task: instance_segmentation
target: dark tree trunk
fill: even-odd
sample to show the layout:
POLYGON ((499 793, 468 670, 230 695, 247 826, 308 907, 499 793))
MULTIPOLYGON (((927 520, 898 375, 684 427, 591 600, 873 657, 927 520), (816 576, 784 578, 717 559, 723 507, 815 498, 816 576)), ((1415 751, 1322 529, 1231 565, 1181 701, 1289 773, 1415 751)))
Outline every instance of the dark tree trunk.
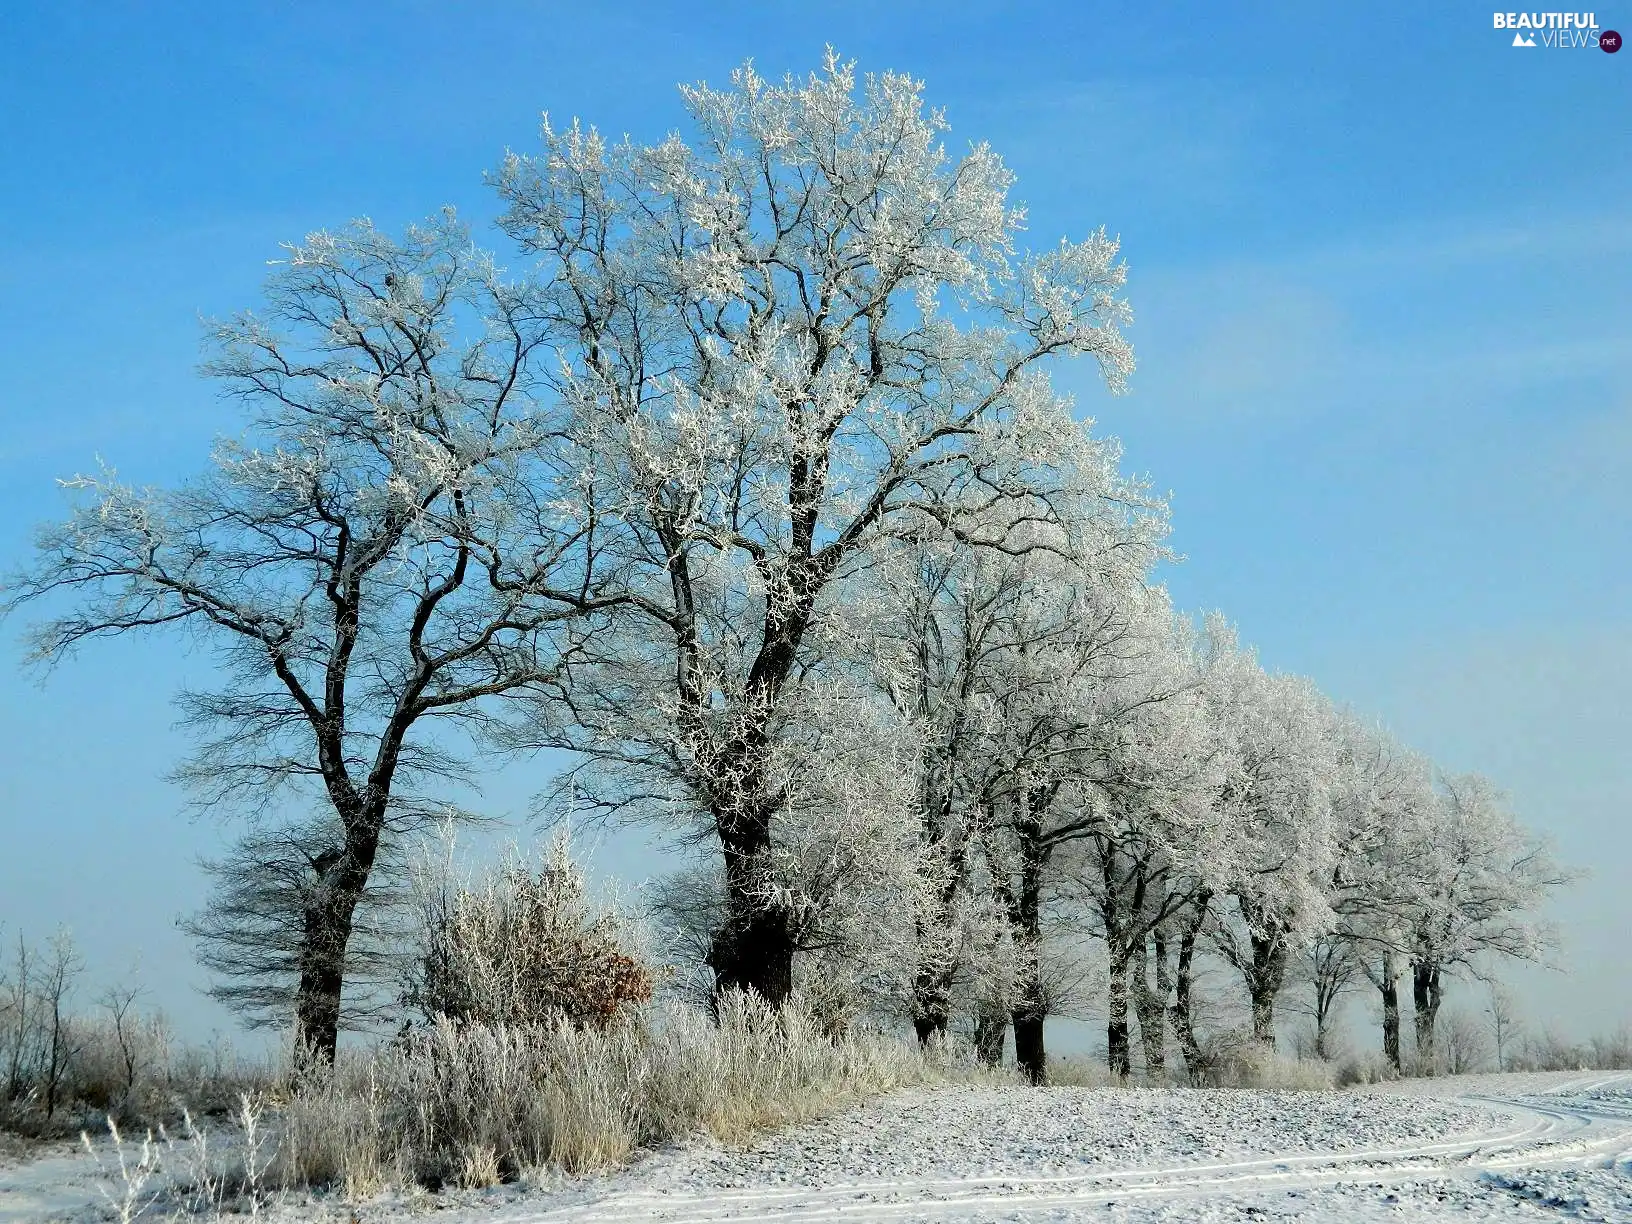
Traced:
POLYGON ((1000 1065, 1002 1061, 1006 1033, 1009 1023, 1008 1013, 999 1005, 989 1000, 982 1000, 977 1006, 975 1029, 975 1046, 977 1057, 982 1064, 993 1067, 1000 1065))
POLYGON ((1263 934, 1254 933, 1249 936, 1251 959, 1245 974, 1251 1005, 1253 1038, 1273 1049, 1276 1043, 1275 1020, 1275 1003, 1283 983, 1287 956, 1283 933, 1277 929, 1263 934))
POLYGON ((1044 1029, 1045 1014, 1042 1008, 1028 1004, 1014 1011, 1012 1017, 1014 1032, 1017 1066, 1033 1085, 1044 1085, 1047 1081, 1047 1065, 1044 1029))
POLYGON ((1049 851, 1042 845, 1040 810, 1045 803, 1038 795, 1027 795, 1025 799, 1020 881, 1014 916, 1022 945, 1026 950, 1025 972, 1019 986, 1019 1002, 1012 1012, 1017 1064, 1032 1084, 1043 1085, 1048 1078, 1044 1026, 1047 1010, 1047 993, 1041 977, 1041 911, 1044 869, 1049 851))
POLYGON ((1436 1071, 1435 1028, 1442 995, 1441 973, 1437 962, 1416 959, 1412 964, 1412 977, 1417 1073, 1432 1076, 1436 1071))
POLYGON ((1171 990, 1166 943, 1163 935, 1158 930, 1152 936, 1155 947, 1154 966, 1156 981, 1153 987, 1149 979, 1150 966, 1148 962, 1144 942, 1140 941, 1133 966, 1134 1003, 1138 1018, 1147 1080, 1152 1083, 1161 1083, 1166 1073, 1166 1003, 1171 990))
POLYGON ((915 1034, 921 1046, 928 1047, 940 1040, 944 1040, 948 1024, 947 1017, 943 1014, 936 1016, 927 1016, 920 1013, 914 1017, 913 1023, 915 1034))
MULTIPOLYGON (((781 1007, 792 993, 796 939, 791 915, 765 898, 765 890, 771 874, 770 812, 745 813, 733 810, 716 814, 725 858, 726 920, 713 936, 708 962, 714 972, 716 996, 728 990, 756 993, 773 1007, 781 1007)), ((743 785, 747 794, 757 791, 751 778, 743 785)))
MULTIPOLYGON (((795 661, 815 600, 838 558, 823 568, 810 560, 818 499, 807 501, 810 464, 805 459, 796 464, 789 495, 801 506, 793 515, 793 555, 781 579, 779 596, 767 601, 761 641, 738 702, 749 724, 743 732, 716 747, 696 780, 709 801, 725 867, 726 917, 712 938, 707 961, 715 976, 715 997, 729 990, 756 993, 774 1008, 782 1006, 791 995, 798 934, 793 915, 765 895, 772 876, 771 822, 784 801, 778 787, 769 783, 765 773, 770 741, 770 720, 795 661)), ((701 681, 694 622, 688 621, 677 646, 682 726, 706 740, 713 715, 710 685, 701 681)), ((671 560, 671 581, 678 601, 689 608, 693 600, 692 581, 676 541, 666 547, 671 560)))
POLYGON ((1397 1074, 1403 1070, 1401 1047, 1400 1014, 1397 977, 1393 973, 1392 963, 1385 960, 1381 983, 1379 987, 1382 999, 1383 1048, 1386 1059, 1397 1074))
POLYGON ((1128 1015, 1128 966, 1119 956, 1110 963, 1107 1000, 1107 1065, 1111 1072, 1121 1078, 1127 1078, 1131 1073, 1130 1034, 1128 1015))
POLYGON ((1328 992, 1317 981, 1315 1005, 1314 1055, 1323 1061, 1328 1059, 1328 1044, 1332 1015, 1336 1001, 1336 996, 1328 992))
POLYGON ((728 917, 725 925, 714 935, 708 961, 715 974, 717 994, 730 990, 756 993, 772 1006, 780 1007, 791 995, 793 987, 793 965, 796 946, 788 916, 782 911, 765 906, 757 897, 728 905, 728 917))
POLYGON ((1198 1040, 1196 1036, 1193 1010, 1194 954, 1200 933, 1204 925, 1211 897, 1209 893, 1203 892, 1196 901, 1189 919, 1182 927, 1174 971, 1174 1000, 1168 1012, 1191 1083, 1200 1083, 1204 1069, 1198 1040))
POLYGON ((930 922, 920 921, 918 927, 919 964, 914 977, 913 999, 914 1027, 920 1043, 926 1046, 938 1037, 944 1039, 950 1020, 952 988, 957 969, 956 961, 952 956, 934 949, 926 953, 924 949, 935 937, 932 926, 944 930, 950 926, 957 890, 964 876, 963 845, 948 847, 941 846, 949 820, 948 805, 943 805, 942 820, 930 826, 931 849, 950 849, 953 855, 944 880, 934 900, 936 909, 930 922))
POLYGON ((300 1061, 331 1066, 335 1060, 340 1026, 347 950, 352 933, 356 908, 364 891, 377 844, 377 832, 371 837, 359 828, 350 849, 327 852, 311 862, 317 879, 306 896, 303 917, 303 934, 298 956, 300 972, 295 1001, 296 1058, 300 1061))

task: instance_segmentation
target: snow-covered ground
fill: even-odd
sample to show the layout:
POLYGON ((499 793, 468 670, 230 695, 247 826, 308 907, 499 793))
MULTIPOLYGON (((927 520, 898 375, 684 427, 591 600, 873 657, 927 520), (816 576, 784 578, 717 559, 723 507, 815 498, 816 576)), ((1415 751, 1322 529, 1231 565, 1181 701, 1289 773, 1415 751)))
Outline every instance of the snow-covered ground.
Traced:
MULTIPOLYGON (((700 1142, 653 1154, 618 1175, 546 1187, 365 1206, 362 1221, 400 1219, 434 1206, 441 1224, 714 1224, 721 1221, 828 1221, 844 1224, 910 1224, 917 1221, 1404 1220, 1632 1220, 1632 1076, 1602 1073, 1472 1077, 1413 1081, 1336 1093, 1083 1089, 956 1089, 907 1093, 734 1150, 700 1142)), ((65 1192, 72 1185, 83 1203, 95 1169, 61 1156, 41 1165, 0 1169, 0 1222, 72 1217, 65 1192)), ((310 1203, 273 1213, 309 1220, 328 1213, 321 1203, 310 1203)))

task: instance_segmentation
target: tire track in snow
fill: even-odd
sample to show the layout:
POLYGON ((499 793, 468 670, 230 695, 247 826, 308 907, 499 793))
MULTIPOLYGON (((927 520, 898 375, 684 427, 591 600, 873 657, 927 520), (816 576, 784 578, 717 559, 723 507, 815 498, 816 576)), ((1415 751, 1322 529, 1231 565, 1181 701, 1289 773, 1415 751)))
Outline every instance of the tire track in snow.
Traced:
MULTIPOLYGON (((1624 1167, 1632 1162, 1632 1101, 1596 1103, 1588 1094, 1632 1078, 1619 1075, 1566 1082, 1541 1095, 1461 1097, 1508 1114, 1518 1124, 1439 1142, 1336 1152, 1306 1152, 1202 1163, 1168 1163, 1066 1174, 1024 1173, 854 1181, 826 1186, 768 1186, 704 1190, 615 1188, 576 1203, 506 1216, 515 1224, 721 1224, 726 1221, 759 1220, 806 1224, 833 1221, 868 1224, 929 1215, 938 1220, 1003 1211, 1009 1217, 1138 1200, 1211 1197, 1285 1189, 1314 1189, 1358 1181, 1372 1184, 1540 1167, 1624 1167)), ((987 1118, 971 1115, 972 1124, 987 1125, 987 1118)))

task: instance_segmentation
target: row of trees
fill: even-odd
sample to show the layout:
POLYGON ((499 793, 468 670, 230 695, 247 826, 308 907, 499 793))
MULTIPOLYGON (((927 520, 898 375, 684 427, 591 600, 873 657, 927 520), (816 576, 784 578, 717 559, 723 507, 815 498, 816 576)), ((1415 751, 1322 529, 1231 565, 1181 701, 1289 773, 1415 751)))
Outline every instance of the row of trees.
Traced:
POLYGON ((1541 934, 1527 914, 1560 873, 1482 779, 1443 775, 1297 678, 1266 673, 1219 617, 1198 625, 1175 612, 1156 580, 1168 511, 1050 381, 1059 359, 1088 356, 1115 393, 1133 369, 1118 243, 1103 233, 1025 254, 1008 170, 983 144, 954 157, 910 77, 857 77, 830 53, 822 72, 776 85, 739 69, 730 89, 683 89, 694 131, 647 147, 545 122, 540 154, 508 157, 491 177, 522 271, 504 272, 449 213, 394 240, 365 222, 294 246, 268 288, 266 311, 220 324, 208 369, 248 411, 244 438, 219 443, 208 475, 179 489, 136 489, 107 471, 77 479, 73 517, 42 532, 36 564, 9 582, 8 605, 41 604, 32 657, 53 662, 89 638, 159 627, 188 629, 221 654, 221 686, 181 697, 200 749, 179 771, 204 805, 251 817, 240 855, 220 863, 217 903, 195 926, 230 998, 254 1013, 292 999, 300 1034, 332 1059, 348 972, 367 968, 369 902, 416 830, 444 814, 476 762, 547 747, 574 752, 580 808, 660 825, 714 849, 709 866, 670 883, 667 910, 705 959, 713 984, 781 1001, 799 987, 907 1014, 926 1041, 965 1015, 988 1054, 1012 1025, 1019 1062, 1041 1079, 1044 1019, 1068 993, 1081 939, 1104 941, 1111 1064, 1128 1070, 1131 1007, 1151 1069, 1163 1067, 1166 1029, 1193 1062, 1196 958, 1209 948, 1240 971, 1257 1037, 1269 1041, 1289 957, 1318 939, 1377 984, 1396 1060, 1400 982, 1410 979, 1420 1040, 1430 1038, 1445 976, 1486 952, 1533 956, 1541 934))

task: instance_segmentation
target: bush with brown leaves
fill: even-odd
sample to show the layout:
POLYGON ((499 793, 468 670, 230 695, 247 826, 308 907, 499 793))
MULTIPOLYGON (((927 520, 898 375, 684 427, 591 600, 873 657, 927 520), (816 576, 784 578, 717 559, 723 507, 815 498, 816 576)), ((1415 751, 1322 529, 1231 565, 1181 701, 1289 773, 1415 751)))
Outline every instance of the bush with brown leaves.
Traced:
POLYGON ((484 877, 461 877, 445 866, 421 873, 418 938, 406 1000, 429 1018, 492 1026, 544 1024, 561 1017, 576 1025, 603 1026, 651 997, 655 974, 636 951, 633 933, 617 912, 592 905, 583 874, 573 862, 564 839, 557 839, 532 862, 514 851, 484 877))

